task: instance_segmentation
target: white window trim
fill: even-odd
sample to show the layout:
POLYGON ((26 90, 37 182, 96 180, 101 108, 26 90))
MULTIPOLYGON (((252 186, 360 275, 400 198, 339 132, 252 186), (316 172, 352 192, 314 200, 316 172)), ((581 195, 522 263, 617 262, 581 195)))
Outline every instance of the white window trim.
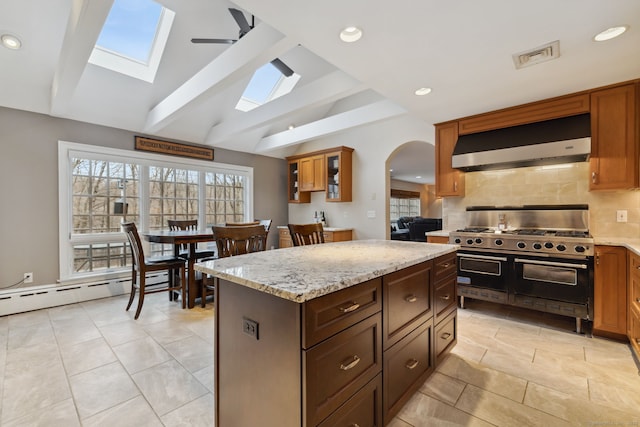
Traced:
MULTIPOLYGON (((121 162, 132 162, 142 165, 144 170, 150 166, 181 167, 202 172, 214 172, 241 175, 246 177, 244 208, 244 218, 253 219, 253 167, 235 165, 170 156, 91 145, 59 140, 58 145, 59 237, 59 283, 69 283, 89 278, 99 280, 120 277, 131 273, 129 269, 103 273, 73 273, 73 245, 79 243, 99 242, 104 243, 127 241, 124 233, 101 233, 100 235, 72 234, 72 223, 71 158, 74 157, 121 162)), ((145 214, 148 210, 148 174, 140 174, 140 201, 141 223, 139 227, 140 231, 146 231, 148 227, 147 219, 145 214)), ((199 217, 204 218, 204 204, 200 202, 199 217)), ((201 195, 204 195, 204 186, 200 185, 201 195)))

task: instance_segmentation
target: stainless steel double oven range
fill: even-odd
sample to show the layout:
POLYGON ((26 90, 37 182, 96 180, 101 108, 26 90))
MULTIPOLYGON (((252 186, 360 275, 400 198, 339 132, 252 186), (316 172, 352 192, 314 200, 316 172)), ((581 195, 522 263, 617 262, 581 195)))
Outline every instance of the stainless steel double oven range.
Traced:
POLYGON ((593 239, 589 233, 589 214, 587 205, 537 205, 533 206, 489 207, 467 207, 467 228, 450 233, 449 242, 460 245, 458 252, 458 294, 463 308, 465 297, 518 306, 576 318, 576 332, 582 333, 582 320, 592 321, 593 317, 593 288, 594 246, 593 239))

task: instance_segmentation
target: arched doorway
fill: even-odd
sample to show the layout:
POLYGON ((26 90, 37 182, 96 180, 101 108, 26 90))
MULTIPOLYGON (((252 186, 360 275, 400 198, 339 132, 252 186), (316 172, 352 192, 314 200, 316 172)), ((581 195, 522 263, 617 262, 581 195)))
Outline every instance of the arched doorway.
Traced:
POLYGON ((407 216, 419 216, 427 218, 442 218, 442 206, 441 199, 435 197, 435 150, 433 144, 423 141, 409 141, 397 147, 389 156, 385 164, 387 173, 387 199, 386 208, 387 228, 389 232, 389 238, 401 240, 410 238, 405 231, 393 233, 394 228, 399 231, 398 217, 407 216), (418 205, 416 209, 416 198, 418 205))

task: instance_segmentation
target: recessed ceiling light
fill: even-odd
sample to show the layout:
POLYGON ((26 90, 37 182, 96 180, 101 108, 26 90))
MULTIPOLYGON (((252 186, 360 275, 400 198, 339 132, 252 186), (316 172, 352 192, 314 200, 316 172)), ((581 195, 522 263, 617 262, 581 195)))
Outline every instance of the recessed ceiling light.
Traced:
POLYGON ((609 28, 595 35, 593 39, 595 41, 606 41, 619 36, 625 32, 629 27, 625 25, 626 26, 618 26, 609 28))
POLYGON ((421 96, 429 94, 432 90, 432 89, 427 87, 423 87, 418 89, 414 92, 416 96, 421 96))
POLYGON ((349 26, 351 27, 347 27, 340 32, 340 39, 345 42, 350 43, 358 41, 362 37, 363 33, 362 30, 354 26, 349 26))
POLYGON ((289 130, 292 130, 296 127, 292 124, 290 124, 288 127, 289 130))
POLYGON ((421 177, 423 176, 417 176, 414 178, 419 179, 423 178, 421 177))
POLYGON ((11 34, 4 34, 0 37, 3 46, 9 49, 16 50, 20 49, 22 44, 19 38, 11 34))

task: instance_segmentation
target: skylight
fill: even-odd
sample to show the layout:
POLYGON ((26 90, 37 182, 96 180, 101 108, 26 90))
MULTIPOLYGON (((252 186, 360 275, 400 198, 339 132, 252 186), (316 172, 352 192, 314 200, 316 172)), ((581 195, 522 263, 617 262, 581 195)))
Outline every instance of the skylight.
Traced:
POLYGON ((90 63, 149 82, 153 82, 169 33, 175 14, 174 12, 151 0, 115 0, 89 60, 90 63))
POLYGON ((235 108, 238 110, 247 112, 270 101, 288 93, 290 93, 299 80, 301 76, 295 73, 289 77, 286 77, 269 62, 255 72, 237 104, 235 108))

